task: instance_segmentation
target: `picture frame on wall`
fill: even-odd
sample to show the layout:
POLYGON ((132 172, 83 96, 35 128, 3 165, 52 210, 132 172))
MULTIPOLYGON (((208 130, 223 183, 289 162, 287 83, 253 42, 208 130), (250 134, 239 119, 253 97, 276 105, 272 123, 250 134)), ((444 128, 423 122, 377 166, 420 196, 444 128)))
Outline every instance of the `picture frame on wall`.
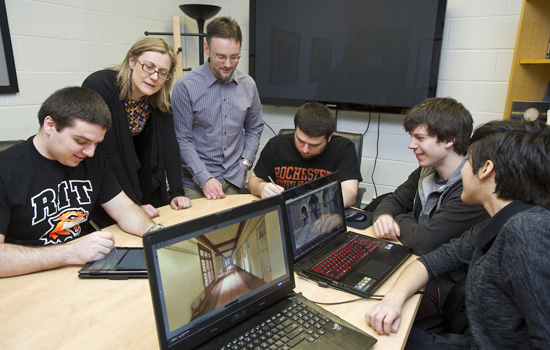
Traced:
POLYGON ((332 40, 318 37, 313 37, 312 40, 310 62, 310 82, 317 82, 326 77, 329 73, 332 67, 331 63, 332 53, 332 40))
POLYGON ((298 81, 299 56, 300 48, 300 35, 296 33, 280 29, 274 28, 271 31, 271 36, 270 75, 270 81, 274 84, 286 84, 298 81))
POLYGON ((12 45, 7 18, 6 6, 5 5, 5 0, 0 0, 0 67, 0 93, 15 93, 19 92, 12 45))

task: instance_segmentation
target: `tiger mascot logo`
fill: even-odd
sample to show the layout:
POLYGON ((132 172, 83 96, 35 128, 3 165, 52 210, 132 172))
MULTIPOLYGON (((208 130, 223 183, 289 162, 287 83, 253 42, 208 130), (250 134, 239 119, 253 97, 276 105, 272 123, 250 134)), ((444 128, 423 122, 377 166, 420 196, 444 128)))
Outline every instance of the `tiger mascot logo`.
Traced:
POLYGON ((81 232, 80 224, 86 221, 89 213, 81 208, 76 209, 70 209, 63 212, 59 215, 49 220, 52 227, 41 239, 45 241, 45 244, 54 244, 64 242, 70 240, 79 236, 81 232))

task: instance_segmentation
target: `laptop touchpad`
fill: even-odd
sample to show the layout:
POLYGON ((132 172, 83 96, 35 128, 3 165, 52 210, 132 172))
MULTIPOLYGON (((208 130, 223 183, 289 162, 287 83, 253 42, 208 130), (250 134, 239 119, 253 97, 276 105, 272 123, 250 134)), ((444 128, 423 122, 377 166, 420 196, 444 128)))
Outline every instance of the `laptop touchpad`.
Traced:
POLYGON ((364 266, 359 270, 359 272, 368 276, 376 279, 380 279, 390 270, 391 266, 374 260, 371 260, 364 266))

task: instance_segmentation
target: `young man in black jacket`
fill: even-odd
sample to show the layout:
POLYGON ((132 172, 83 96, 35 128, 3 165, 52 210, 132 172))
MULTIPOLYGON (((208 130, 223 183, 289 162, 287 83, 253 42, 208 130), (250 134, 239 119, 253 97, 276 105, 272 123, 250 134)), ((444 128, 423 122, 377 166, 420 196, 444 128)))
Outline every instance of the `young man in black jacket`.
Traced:
POLYGON ((420 166, 411 174, 406 182, 401 185, 381 202, 374 212, 374 231, 378 237, 388 239, 399 239, 403 245, 412 248, 415 254, 421 255, 432 251, 453 238, 457 237, 470 227, 489 216, 482 206, 464 203, 460 198, 462 191, 462 181, 460 171, 464 165, 468 144, 473 128, 473 120, 468 110, 454 99, 448 98, 430 98, 413 107, 408 113, 404 121, 404 128, 412 136, 408 147, 413 150, 420 166))

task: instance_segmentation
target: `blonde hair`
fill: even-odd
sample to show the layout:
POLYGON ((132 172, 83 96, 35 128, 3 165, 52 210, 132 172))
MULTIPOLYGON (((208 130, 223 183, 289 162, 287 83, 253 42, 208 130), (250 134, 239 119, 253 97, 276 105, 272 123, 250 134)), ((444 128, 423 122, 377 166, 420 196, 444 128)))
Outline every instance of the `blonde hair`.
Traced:
POLYGON ((122 100, 131 100, 132 86, 131 78, 132 70, 129 65, 129 57, 139 58, 144 52, 151 51, 168 54, 171 62, 170 73, 173 77, 165 82, 161 89, 153 95, 149 96, 149 100, 153 108, 166 112, 170 109, 170 102, 169 95, 174 79, 174 71, 176 63, 176 56, 171 46, 161 38, 146 37, 139 40, 130 48, 121 64, 110 69, 118 71, 116 83, 121 90, 119 97, 122 100))

